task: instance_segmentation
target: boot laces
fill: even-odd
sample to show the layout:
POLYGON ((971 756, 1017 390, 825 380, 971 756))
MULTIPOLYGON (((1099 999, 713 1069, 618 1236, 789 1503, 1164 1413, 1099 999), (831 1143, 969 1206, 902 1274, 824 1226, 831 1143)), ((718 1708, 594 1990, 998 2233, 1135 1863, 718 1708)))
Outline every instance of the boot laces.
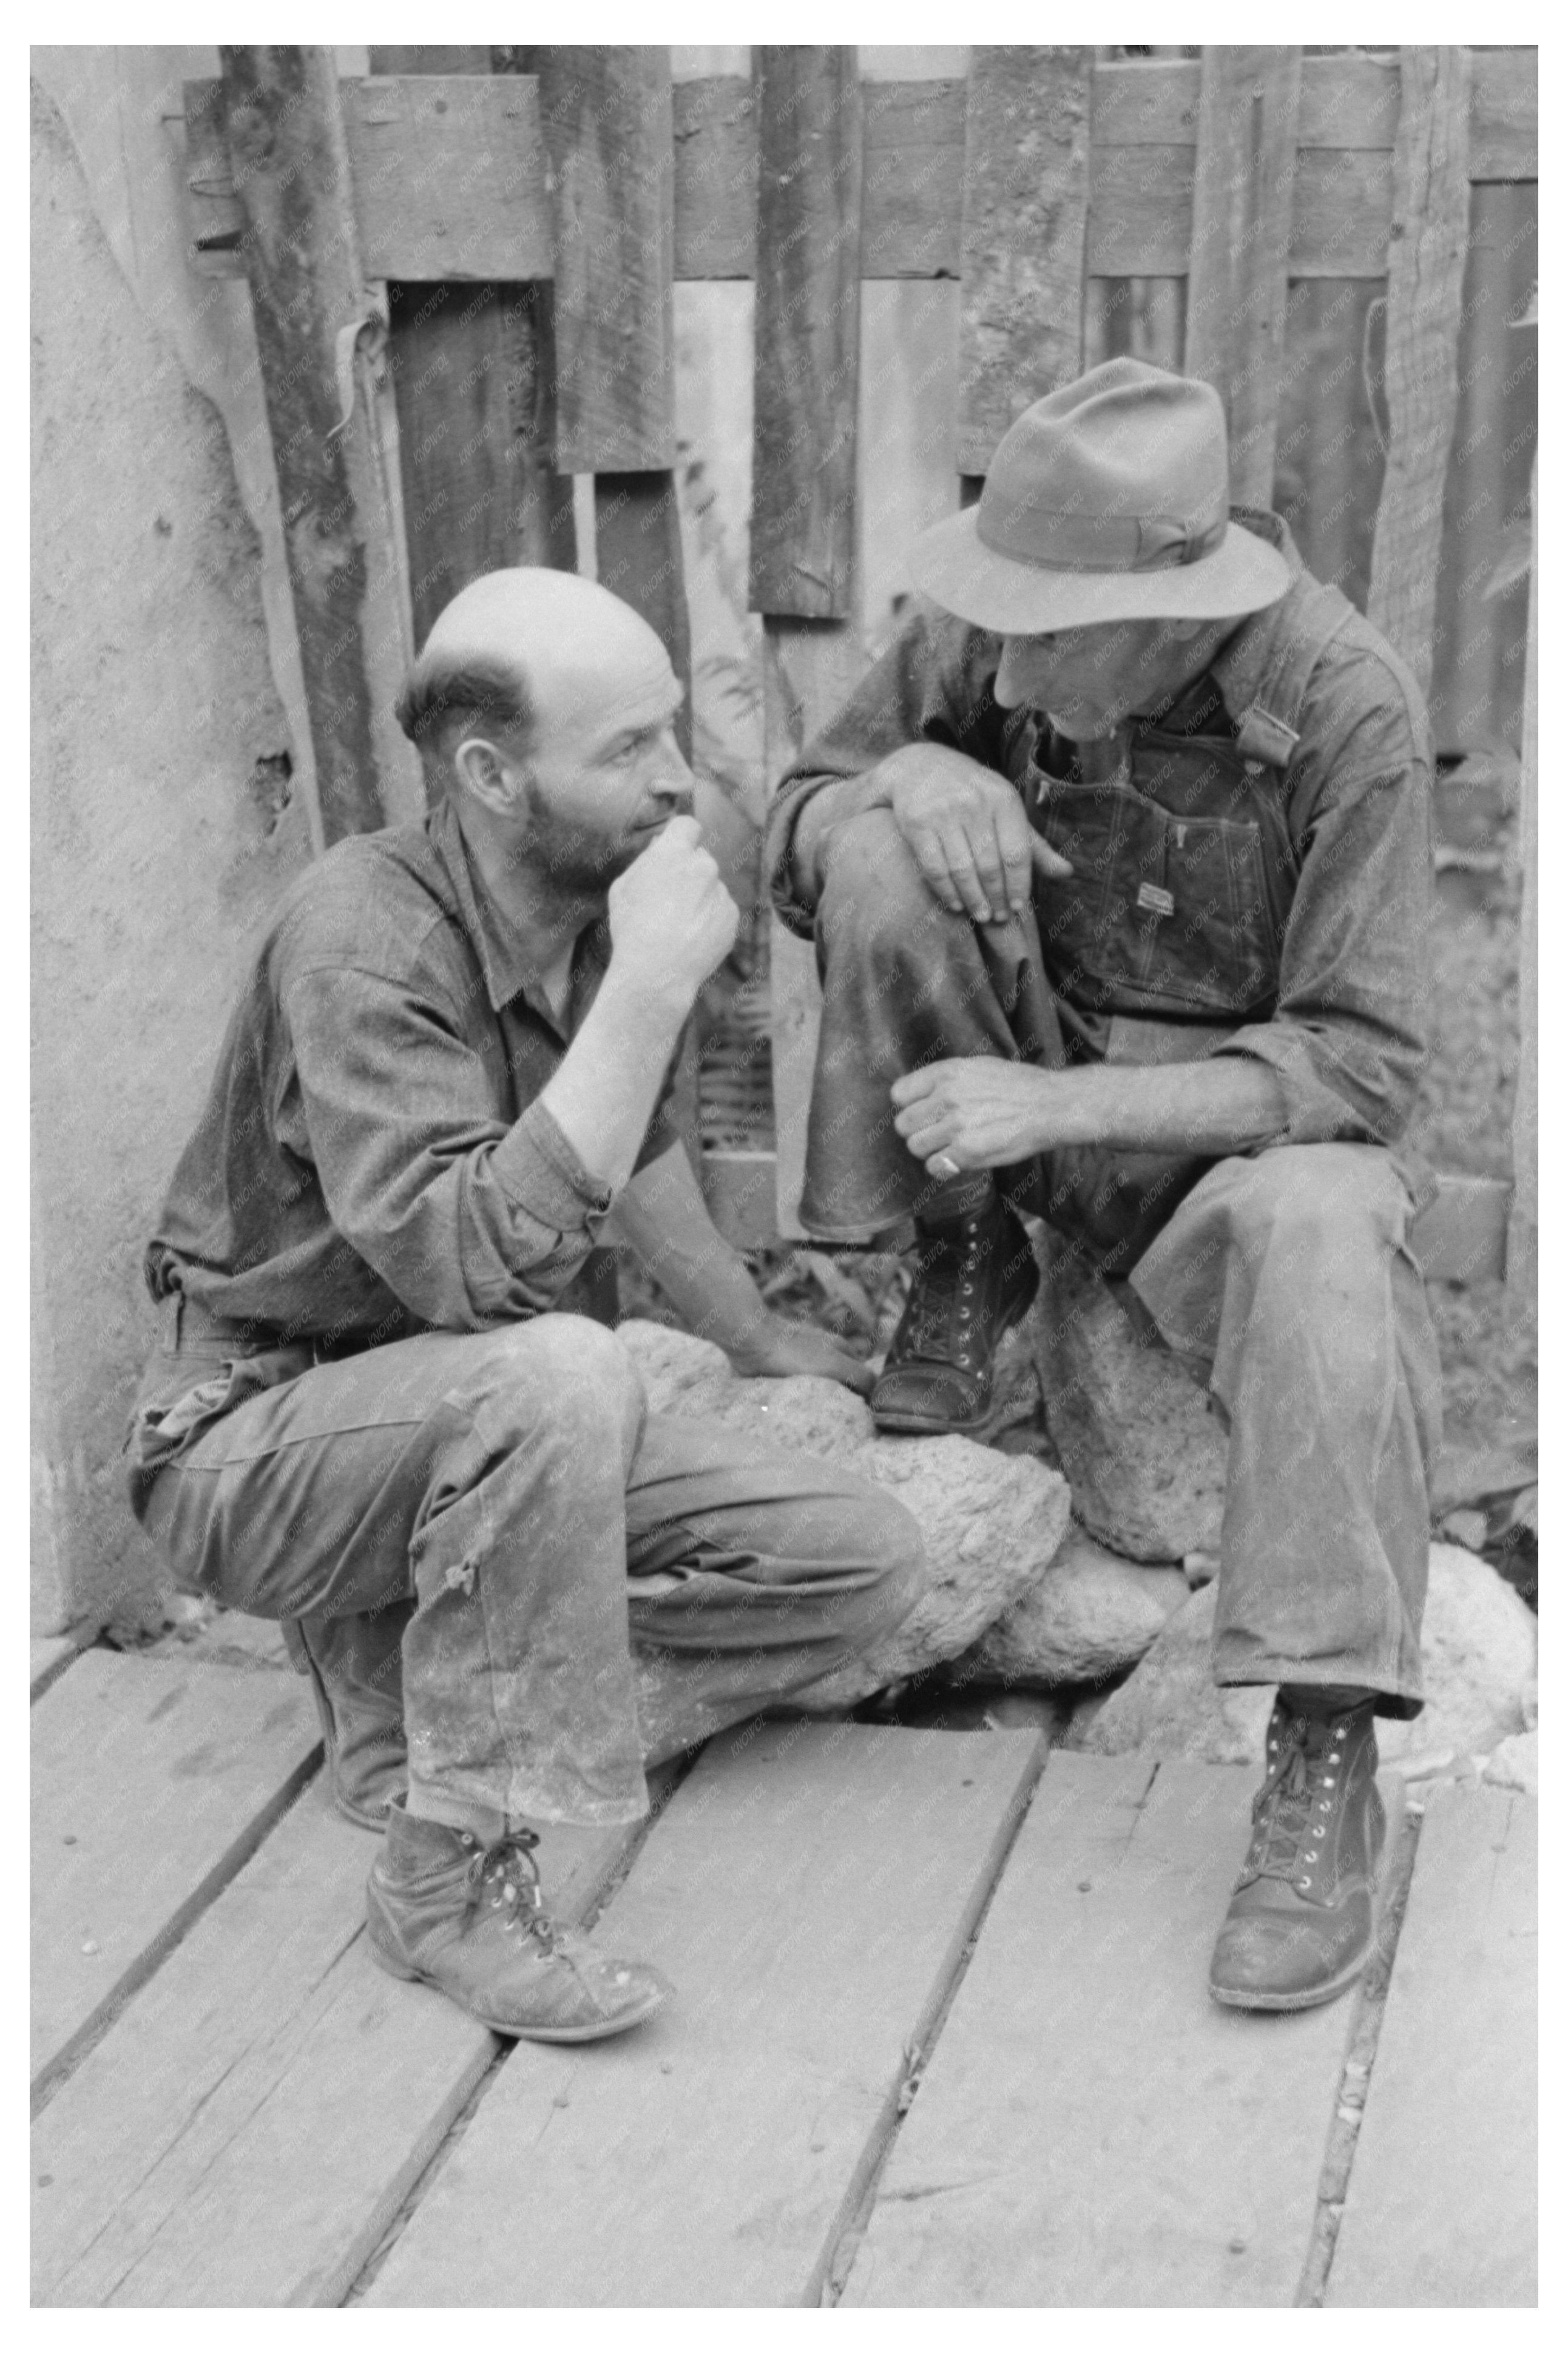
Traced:
POLYGON ((956 1237, 944 1236, 922 1254, 916 1274, 897 1356, 968 1365, 980 1290, 980 1281, 990 1250, 983 1231, 987 1219, 968 1216, 959 1221, 956 1237))
POLYGON ((1321 1855, 1323 1841, 1343 1787, 1343 1767, 1351 1719, 1343 1716, 1315 1722, 1298 1715, 1276 1720, 1269 1732, 1270 1767, 1253 1804, 1253 1833, 1243 1878, 1273 1878, 1291 1883, 1302 1893, 1310 1887, 1321 1855))
POLYGON ((546 1910, 535 1851, 539 1843, 537 1832, 519 1828, 487 1849, 478 1849, 469 1861, 468 1874, 471 1905, 482 1903, 488 1889, 490 1904, 503 1913, 503 1929, 532 1936, 547 1954, 556 1950, 556 1926, 546 1910))

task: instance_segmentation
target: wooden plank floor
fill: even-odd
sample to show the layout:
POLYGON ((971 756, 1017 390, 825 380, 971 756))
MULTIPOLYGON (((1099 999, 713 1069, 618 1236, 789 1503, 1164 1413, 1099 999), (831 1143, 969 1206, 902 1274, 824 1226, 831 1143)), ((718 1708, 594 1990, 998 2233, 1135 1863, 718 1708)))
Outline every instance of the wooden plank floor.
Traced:
POLYGON ((842 2300, 859 2305, 1288 2306, 1302 2273, 1352 2006, 1348 2001, 1290 2016, 1263 2017, 1218 2009, 1205 1991, 1210 1951, 1246 1840, 1255 1775, 1244 1769, 1054 1754, 945 2031, 888 2168, 842 2300))
POLYGON ((62 2068, 119 2001, 125 1998, 260 1840, 302 1781, 319 1736, 306 1687, 291 1676, 240 1672, 171 1660, 133 1661, 95 1649, 73 1662, 32 1708, 32 2073, 37 2089, 62 2068))
MULTIPOLYGON (((89 1651, 67 1663, 34 1707, 37 2052, 44 2052, 33 2141, 34 2302, 79 2306, 879 2305, 1289 2306, 1324 2216, 1319 2180, 1348 2033, 1377 2017, 1349 2000, 1295 2019, 1241 2018, 1207 2003, 1206 1953, 1245 1831, 1249 1773, 1044 1752, 1033 1735, 777 1724, 742 1728, 659 1784, 654 1820, 629 1833, 553 1832, 541 1859, 556 1908, 577 1918, 605 1900, 598 1941, 662 1966, 677 1997, 647 2028, 581 2051, 501 2042, 434 1993, 376 1971, 364 1948, 362 1888, 375 1841, 335 1817, 310 1773, 314 1733, 303 1684, 283 1672, 89 1651), (87 1894, 103 1937, 80 1933, 87 1894)), ((1525 2304, 1533 2298, 1533 1806, 1475 1789, 1437 1794, 1425 1823, 1326 2292, 1332 2304, 1525 2304)))
POLYGON ((1329 2284, 1330 2305, 1370 2306, 1532 2306, 1537 2300, 1536 1800, 1499 1789, 1436 1789, 1427 1809, 1329 2284))

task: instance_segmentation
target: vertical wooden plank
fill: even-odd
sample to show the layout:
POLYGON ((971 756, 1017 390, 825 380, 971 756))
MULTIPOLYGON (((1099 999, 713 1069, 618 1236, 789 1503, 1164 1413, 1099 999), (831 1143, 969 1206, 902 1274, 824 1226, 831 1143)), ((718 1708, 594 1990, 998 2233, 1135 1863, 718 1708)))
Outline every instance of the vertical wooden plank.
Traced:
POLYGON ((1330 2306, 1529 2306, 1537 2301, 1537 1803, 1495 1788, 1437 1788, 1427 1807, 1325 2297, 1330 2306))
POLYGON ((862 157, 859 86, 853 47, 763 47, 755 52, 754 75, 759 149, 750 603, 756 612, 815 619, 846 617, 853 607, 862 157))
POLYGON ((1520 852, 1523 878, 1520 950, 1520 1048, 1512 1128, 1513 1189, 1506 1247, 1506 1278, 1510 1296, 1520 1310, 1534 1313, 1538 1264, 1538 994, 1539 912, 1538 730, 1538 554, 1537 475, 1532 471, 1531 503, 1531 556, 1528 614, 1520 794, 1520 852))
POLYGON ((1302 58, 1300 47, 1205 47, 1199 110, 1184 372, 1212 383, 1224 403, 1229 432, 1233 501, 1263 509, 1271 506, 1285 331, 1287 262, 1294 193, 1302 58))
POLYGON ((961 255, 962 297, 958 469, 962 476, 984 475, 1001 436, 1024 407, 1082 372, 1085 259, 1087 220, 1092 49, 1086 47, 1004 46, 972 49, 967 100, 961 255))
MULTIPOLYGON (((750 604, 764 614, 764 763, 767 791, 855 684, 863 665, 857 626, 855 461, 860 344, 859 269, 862 183, 862 129, 855 53, 848 48, 796 47, 754 50, 753 84, 759 150, 758 205, 750 604)), ((797 1238, 807 1119, 821 1010, 813 955, 774 922, 768 940, 779 1234, 797 1238)))
POLYGON ((605 1940, 662 1968, 675 1996, 648 2025, 588 2054, 521 2049, 507 2062, 365 2297, 369 2306, 454 2307, 779 2306, 817 2303, 835 2240, 894 2115, 912 2051, 925 2043, 1039 1764, 1035 1736, 799 1725, 758 1725, 709 1747, 656 1825, 599 1932, 605 1940))
POLYGON ((1390 443, 1373 543, 1367 615, 1407 661, 1425 692, 1431 681, 1433 631, 1446 476, 1457 401, 1457 352, 1470 194, 1467 175, 1470 58, 1463 47, 1402 48, 1400 119, 1394 157, 1394 213, 1390 245, 1384 378, 1390 443))
POLYGON ((360 348, 378 339, 377 307, 362 273, 333 52, 327 47, 220 47, 234 183, 245 222, 242 245, 278 477, 325 840, 383 825, 390 809, 420 802, 417 759, 396 724, 392 708, 411 649, 395 514, 360 348))
POLYGON ((550 161, 556 218, 556 309, 558 463, 564 472, 621 473, 671 469, 675 456, 673 392, 673 157, 669 50, 630 46, 539 47, 524 52, 524 61, 540 78, 541 114, 550 161))
MULTIPOLYGON (((570 481, 555 471, 555 361, 552 289, 546 281, 397 284, 390 289, 388 359, 396 402, 414 637, 420 644, 441 609, 468 581, 491 569, 521 564, 577 568, 570 481)), ((486 47, 373 47, 368 56, 373 75, 489 74, 492 56, 486 47)))

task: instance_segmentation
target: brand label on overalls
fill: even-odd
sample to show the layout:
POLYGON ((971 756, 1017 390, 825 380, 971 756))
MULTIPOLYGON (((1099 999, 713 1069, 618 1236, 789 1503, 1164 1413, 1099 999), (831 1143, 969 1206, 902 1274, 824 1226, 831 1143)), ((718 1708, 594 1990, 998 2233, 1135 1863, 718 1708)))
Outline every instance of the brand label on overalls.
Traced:
POLYGON ((1137 905, 1160 916, 1168 916, 1175 913, 1175 899, 1170 892, 1145 881, 1139 886, 1137 896, 1137 905))

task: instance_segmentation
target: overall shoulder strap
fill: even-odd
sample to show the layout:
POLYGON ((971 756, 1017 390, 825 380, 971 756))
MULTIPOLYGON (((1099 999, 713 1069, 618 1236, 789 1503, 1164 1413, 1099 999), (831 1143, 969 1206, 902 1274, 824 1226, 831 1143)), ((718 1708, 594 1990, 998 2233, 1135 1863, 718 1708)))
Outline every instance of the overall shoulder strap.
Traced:
POLYGON ((1338 588, 1302 575, 1287 593, 1275 619, 1273 641, 1262 680, 1250 706, 1236 718, 1238 746, 1245 756, 1283 768, 1291 765, 1299 741, 1298 723, 1311 675, 1326 649, 1356 610, 1338 588))

